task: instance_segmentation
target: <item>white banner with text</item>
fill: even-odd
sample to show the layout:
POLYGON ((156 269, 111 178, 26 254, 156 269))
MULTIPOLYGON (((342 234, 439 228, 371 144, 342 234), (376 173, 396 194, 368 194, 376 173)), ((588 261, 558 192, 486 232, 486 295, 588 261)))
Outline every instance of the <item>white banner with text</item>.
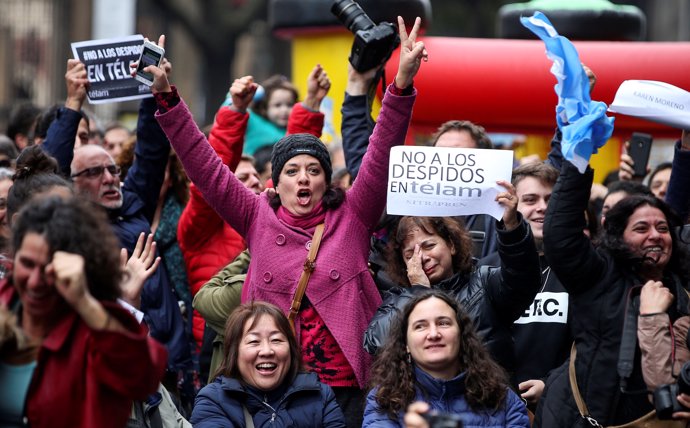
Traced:
POLYGON ((391 150, 390 159, 387 198, 387 213, 394 215, 433 216, 451 216, 475 214, 487 214, 497 219, 501 219, 504 209, 494 200, 497 194, 507 190, 495 183, 498 179, 510 182, 513 164, 513 151, 500 150, 398 146, 391 150))

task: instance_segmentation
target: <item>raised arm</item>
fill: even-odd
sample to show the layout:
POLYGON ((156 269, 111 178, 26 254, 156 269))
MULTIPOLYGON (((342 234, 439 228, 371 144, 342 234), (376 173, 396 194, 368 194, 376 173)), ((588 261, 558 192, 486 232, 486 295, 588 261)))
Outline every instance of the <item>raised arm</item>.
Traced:
MULTIPOLYGON (((234 81, 230 89, 230 93, 232 97, 232 105, 228 107, 221 107, 217 113, 209 138, 209 143, 225 165, 229 167, 231 171, 235 171, 241 159, 245 134, 248 120, 247 108, 256 90, 256 84, 251 76, 246 76, 234 81)), ((190 188, 190 199, 181 216, 178 227, 178 238, 183 251, 199 248, 207 243, 210 238, 220 232, 224 224, 223 220, 206 201, 198 187, 193 184, 190 188)))
POLYGON ((590 240, 584 235, 585 221, 584 213, 589 199, 589 191, 593 178, 593 171, 589 166, 583 175, 570 161, 564 161, 562 170, 551 196, 544 221, 544 253, 550 266, 569 293, 574 294, 590 289, 605 273, 605 261, 595 250, 590 240))
POLYGON ((421 21, 418 17, 408 37, 403 19, 398 17, 399 34, 401 39, 400 64, 394 82, 388 88, 383 100, 382 109, 370 140, 369 147, 364 157, 358 174, 359 178, 348 192, 348 198, 364 225, 372 229, 378 221, 385 205, 390 149, 394 146, 403 144, 408 128, 417 91, 412 86, 413 80, 419 69, 422 60, 428 58, 423 42, 416 40, 421 21))
POLYGON ((46 274, 55 279, 55 287, 66 302, 74 309, 91 331, 90 361, 93 365, 92 369, 96 374, 100 381, 124 396, 143 400, 149 394, 156 390, 165 370, 166 352, 162 346, 147 336, 146 331, 128 312, 117 305, 104 303, 95 299, 88 289, 84 267, 85 259, 80 255, 58 251, 54 254, 52 262, 46 267, 46 274), (137 361, 137 364, 122 365, 122 361, 137 361))
MULTIPOLYGON (((154 99, 148 98, 141 101, 137 126, 137 142, 135 146, 135 157, 132 166, 128 171, 127 176, 124 181, 124 186, 137 194, 144 204, 144 213, 148 220, 152 221, 156 209, 161 187, 163 183, 170 150, 170 143, 155 119, 156 103, 154 99)), ((172 64, 164 57, 160 66, 167 76, 172 72, 172 64)), ((162 47, 164 46, 165 36, 160 36, 158 44, 162 47)))
POLYGON ((323 100, 327 95, 331 86, 331 82, 326 72, 320 64, 317 64, 310 73, 307 79, 307 94, 304 101, 294 106, 288 121, 287 134, 309 133, 319 138, 322 132, 324 116, 320 111, 321 104, 323 100))
POLYGON ((341 130, 342 142, 347 170, 353 179, 357 176, 363 157, 366 152, 373 129, 373 120, 370 116, 367 94, 377 69, 373 69, 363 73, 358 72, 348 63, 348 80, 346 88, 345 97, 341 110, 342 118, 341 130))
POLYGON ((48 129, 46 139, 43 143, 44 150, 57 159, 62 174, 66 177, 70 177, 70 168, 79 124, 83 117, 81 111, 86 95, 88 80, 85 65, 76 59, 68 59, 65 77, 67 92, 67 98, 64 106, 59 109, 56 118, 48 129))
POLYGON ((155 75, 152 90, 157 99, 159 109, 156 118, 169 139, 192 182, 198 187, 211 207, 242 236, 246 236, 251 224, 256 217, 255 213, 258 208, 259 197, 243 185, 217 155, 195 123, 189 109, 169 83, 166 74, 158 67, 151 65, 144 70, 155 75))
POLYGON ((690 131, 684 130, 682 134, 682 138, 680 142, 676 143, 671 176, 665 200, 680 216, 684 224, 688 224, 690 212, 690 197, 688 197, 688 190, 690 187, 690 131))
POLYGON ((497 231, 498 245, 498 250, 501 261, 501 269, 490 270, 486 286, 489 299, 496 308, 498 313, 506 323, 511 324, 520 317, 532 302, 541 285, 541 272, 538 253, 530 227, 517 210, 517 198, 514 187, 508 182, 500 181, 497 183, 506 188, 506 192, 499 193, 496 198, 499 203, 506 208, 502 221, 498 223, 497 231))

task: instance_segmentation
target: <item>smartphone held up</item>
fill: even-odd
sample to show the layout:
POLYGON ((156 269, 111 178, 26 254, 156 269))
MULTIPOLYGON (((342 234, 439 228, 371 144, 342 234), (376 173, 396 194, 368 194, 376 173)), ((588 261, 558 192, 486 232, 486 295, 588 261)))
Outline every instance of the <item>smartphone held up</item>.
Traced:
POLYGON ((153 84, 154 76, 150 73, 145 72, 144 69, 150 65, 154 65, 159 67, 166 51, 154 43, 153 43, 145 39, 134 77, 138 81, 150 86, 153 84))
POLYGON ((638 132, 632 134, 629 143, 628 155, 632 158, 633 163, 634 177, 644 177, 647 173, 647 168, 653 139, 651 135, 638 132))

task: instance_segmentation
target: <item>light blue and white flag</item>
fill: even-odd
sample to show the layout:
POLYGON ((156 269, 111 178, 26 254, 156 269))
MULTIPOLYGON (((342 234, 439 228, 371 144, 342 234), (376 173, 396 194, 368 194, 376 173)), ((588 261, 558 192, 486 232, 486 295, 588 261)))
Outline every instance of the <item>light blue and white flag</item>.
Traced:
POLYGON ((591 100, 589 92, 589 82, 574 45, 567 38, 560 36, 546 16, 540 12, 535 12, 533 16, 520 18, 522 24, 545 42, 547 57, 553 61, 551 72, 558 79, 554 89, 558 97, 558 103, 556 109, 558 125, 562 132, 562 151, 564 158, 577 167, 580 172, 584 173, 592 154, 597 153, 598 149, 603 146, 612 134, 614 118, 606 116, 607 107, 605 103, 591 100))

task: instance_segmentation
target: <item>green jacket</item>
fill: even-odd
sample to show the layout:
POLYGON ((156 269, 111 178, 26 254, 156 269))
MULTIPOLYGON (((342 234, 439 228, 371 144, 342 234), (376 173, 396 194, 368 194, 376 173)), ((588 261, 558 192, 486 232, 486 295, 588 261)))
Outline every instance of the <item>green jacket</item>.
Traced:
POLYGON ((192 305, 203 317, 208 325, 218 334, 213 343, 213 350, 209 375, 209 382, 213 381, 215 372, 223 358, 225 324, 231 312, 240 305, 242 287, 246 278, 246 272, 250 259, 249 253, 245 249, 237 258, 209 280, 195 295, 192 305))

